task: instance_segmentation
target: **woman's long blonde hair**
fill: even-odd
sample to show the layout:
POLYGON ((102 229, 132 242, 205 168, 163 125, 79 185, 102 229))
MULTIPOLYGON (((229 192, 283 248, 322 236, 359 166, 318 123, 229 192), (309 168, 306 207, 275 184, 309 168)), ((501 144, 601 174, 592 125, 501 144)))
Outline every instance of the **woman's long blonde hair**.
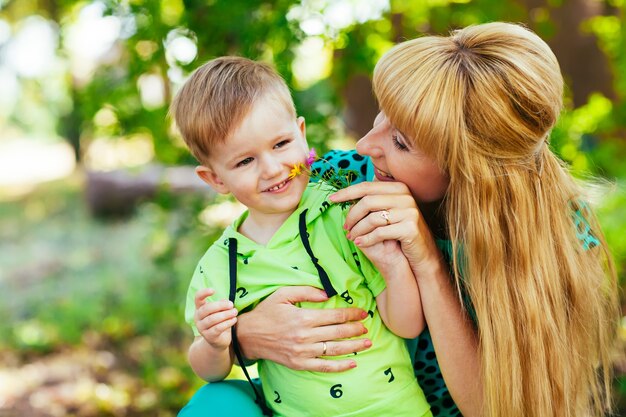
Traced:
POLYGON ((455 31, 448 37, 427 36, 398 44, 379 61, 374 73, 374 90, 382 109, 393 124, 449 173, 450 184, 444 199, 447 227, 454 253, 463 254, 452 262, 457 285, 466 289, 476 315, 480 344, 485 415, 502 417, 599 416, 611 408, 611 357, 619 314, 615 272, 598 223, 585 202, 583 191, 546 144, 562 107, 563 80, 557 60, 547 44, 525 27, 504 23, 488 23, 455 31))

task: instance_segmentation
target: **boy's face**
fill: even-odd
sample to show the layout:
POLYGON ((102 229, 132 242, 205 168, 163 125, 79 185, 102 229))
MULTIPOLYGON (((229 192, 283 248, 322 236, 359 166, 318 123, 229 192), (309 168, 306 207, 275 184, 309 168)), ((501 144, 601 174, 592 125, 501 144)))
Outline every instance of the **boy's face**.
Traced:
POLYGON ((294 119, 281 103, 269 93, 255 102, 241 124, 225 142, 216 146, 209 160, 209 167, 198 167, 197 172, 200 177, 220 193, 232 193, 234 197, 249 209, 249 219, 267 220, 269 215, 279 215, 284 219, 298 207, 302 195, 308 183, 308 175, 299 175, 290 180, 289 175, 294 165, 305 162, 308 156, 308 149, 305 136, 305 126, 303 118, 294 119))

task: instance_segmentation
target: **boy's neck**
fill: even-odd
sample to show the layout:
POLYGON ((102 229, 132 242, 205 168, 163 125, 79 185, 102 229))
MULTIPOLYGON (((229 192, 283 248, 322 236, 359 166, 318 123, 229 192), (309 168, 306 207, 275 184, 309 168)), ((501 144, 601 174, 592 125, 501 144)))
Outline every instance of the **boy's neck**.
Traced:
POLYGON ((276 232, 293 212, 295 208, 292 212, 272 214, 263 214, 250 212, 246 218, 238 228, 238 232, 259 244, 265 245, 269 242, 276 232))

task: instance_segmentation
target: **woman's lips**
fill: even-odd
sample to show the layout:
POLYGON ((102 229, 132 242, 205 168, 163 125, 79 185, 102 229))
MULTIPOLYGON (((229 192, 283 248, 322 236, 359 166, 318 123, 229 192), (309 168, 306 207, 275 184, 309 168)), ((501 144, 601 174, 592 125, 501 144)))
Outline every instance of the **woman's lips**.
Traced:
POLYGON ((382 181, 395 181, 395 178, 391 175, 384 171, 380 170, 380 169, 375 167, 375 176, 377 180, 382 181))

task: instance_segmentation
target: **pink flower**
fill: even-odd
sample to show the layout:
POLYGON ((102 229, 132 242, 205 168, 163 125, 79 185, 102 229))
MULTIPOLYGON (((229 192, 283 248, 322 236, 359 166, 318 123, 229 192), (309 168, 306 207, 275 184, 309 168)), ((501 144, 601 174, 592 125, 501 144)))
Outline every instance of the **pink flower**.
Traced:
POLYGON ((306 161, 307 168, 308 167, 310 167, 314 161, 315 162, 317 159, 317 154, 314 148, 311 148, 309 152, 309 155, 306 161))

